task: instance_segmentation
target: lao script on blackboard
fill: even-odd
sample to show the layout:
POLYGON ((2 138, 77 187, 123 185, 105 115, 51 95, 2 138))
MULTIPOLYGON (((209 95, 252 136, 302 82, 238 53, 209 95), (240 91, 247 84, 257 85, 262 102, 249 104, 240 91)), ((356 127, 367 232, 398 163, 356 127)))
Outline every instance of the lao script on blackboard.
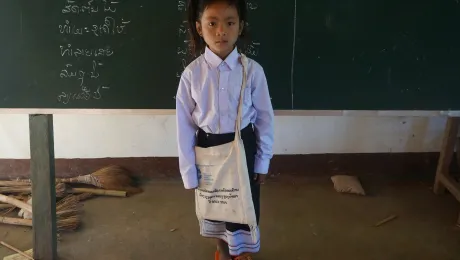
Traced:
POLYGON ((58 102, 65 104, 80 101, 98 100, 104 98, 104 93, 110 89, 110 82, 104 82, 105 78, 103 77, 104 69, 113 57, 117 55, 117 50, 110 45, 117 36, 128 34, 131 20, 125 17, 120 16, 117 11, 123 5, 123 1, 111 0, 89 0, 84 1, 76 0, 66 0, 61 10, 60 9, 62 21, 58 24, 56 29, 60 36, 61 42, 56 49, 56 53, 62 61, 62 66, 59 70, 58 77, 63 83, 63 89, 57 96, 58 102), (80 42, 87 43, 83 46, 80 42), (86 44, 89 42, 94 44, 86 44))

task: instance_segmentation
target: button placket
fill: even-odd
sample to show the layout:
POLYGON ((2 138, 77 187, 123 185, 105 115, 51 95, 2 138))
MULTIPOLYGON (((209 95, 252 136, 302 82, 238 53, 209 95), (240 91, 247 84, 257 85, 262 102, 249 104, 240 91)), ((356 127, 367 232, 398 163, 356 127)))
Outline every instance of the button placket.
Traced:
POLYGON ((228 87, 229 71, 224 71, 224 69, 221 63, 219 74, 220 74, 219 81, 219 108, 220 106, 219 113, 219 122, 220 126, 224 126, 225 125, 229 107, 228 92, 228 87))

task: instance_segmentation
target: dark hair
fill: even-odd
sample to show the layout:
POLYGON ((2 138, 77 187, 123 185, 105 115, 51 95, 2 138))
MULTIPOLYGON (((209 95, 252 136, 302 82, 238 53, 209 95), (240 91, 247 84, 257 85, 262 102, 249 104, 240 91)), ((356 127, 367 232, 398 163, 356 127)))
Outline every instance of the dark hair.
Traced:
MULTIPOLYGON (((196 28, 196 22, 200 20, 203 13, 207 6, 213 3, 221 1, 222 2, 226 2, 230 5, 235 7, 238 13, 240 22, 242 21, 247 22, 247 8, 245 0, 188 0, 188 4, 187 8, 188 14, 187 20, 189 25, 190 46, 192 55, 195 56, 200 54, 205 50, 206 44, 202 38, 199 34, 196 28)), ((243 31, 239 37, 244 39, 246 32, 246 26, 243 26, 243 31)))

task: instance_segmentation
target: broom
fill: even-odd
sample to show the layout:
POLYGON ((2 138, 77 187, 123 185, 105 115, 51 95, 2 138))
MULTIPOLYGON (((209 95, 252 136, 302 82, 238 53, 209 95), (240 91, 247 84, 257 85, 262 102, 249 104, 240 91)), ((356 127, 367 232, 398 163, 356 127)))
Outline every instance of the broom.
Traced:
POLYGON ((18 180, 19 181, 0 181, 0 186, 29 186, 30 184, 30 183, 18 180))
MULTIPOLYGON (((69 178, 56 179, 56 183, 74 183, 87 184, 95 186, 101 188, 110 190, 114 190, 125 191, 129 194, 136 194, 142 192, 142 189, 138 188, 133 185, 130 172, 126 169, 120 166, 114 165, 109 165, 98 170, 90 174, 69 178)), ((31 183, 30 178, 25 180, 16 180, 20 182, 31 183)))
POLYGON ((16 208, 14 205, 6 204, 0 204, 0 210, 8 209, 13 208, 13 209, 16 208))
MULTIPOLYGON (((69 217, 61 218, 57 219, 56 223, 58 232, 59 231, 73 231, 78 228, 78 227, 80 223, 81 222, 79 217, 77 216, 71 216, 69 217)), ((14 225, 25 226, 32 227, 32 219, 26 219, 10 217, 0 217, 0 223, 14 225)))
POLYGON ((130 174, 128 170, 120 166, 114 165, 109 165, 98 170, 90 174, 75 177, 71 178, 67 178, 57 179, 57 182, 72 183, 76 183, 89 184, 103 189, 125 191, 130 194, 140 193, 142 190, 133 186, 132 180, 130 174))
MULTIPOLYGON (((0 193, 28 193, 30 194, 32 190, 32 188, 29 184, 29 186, 22 186, 18 187, 16 186, 4 187, 0 187, 0 193)), ((61 197, 65 196, 66 192, 66 187, 64 183, 57 183, 55 187, 56 189, 56 197, 61 197)))
MULTIPOLYGON (((78 188, 66 187, 66 183, 58 183, 56 186, 56 198, 64 197, 68 193, 78 194, 81 193, 97 195, 113 196, 122 197, 126 197, 126 191, 121 191, 101 189, 87 188, 78 188)), ((0 187, 0 193, 18 193, 27 192, 30 194, 31 190, 31 186, 27 187, 0 187)), ((88 195, 85 195, 81 198, 86 199, 92 196, 88 195)))
POLYGON ((0 207, 0 215, 4 215, 3 216, 8 214, 14 211, 16 207, 12 205, 6 204, 1 204, 0 207))
MULTIPOLYGON (((79 216, 80 210, 81 205, 77 197, 73 195, 69 195, 59 201, 56 205, 56 222, 58 231, 72 231, 78 228, 80 224, 81 220, 79 216)), ((0 223, 16 225, 27 226, 32 227, 32 219, 27 219, 8 217, 0 217, 0 223)))
POLYGON ((95 196, 94 194, 90 193, 83 193, 81 194, 75 195, 78 199, 79 201, 83 201, 91 198, 95 196))

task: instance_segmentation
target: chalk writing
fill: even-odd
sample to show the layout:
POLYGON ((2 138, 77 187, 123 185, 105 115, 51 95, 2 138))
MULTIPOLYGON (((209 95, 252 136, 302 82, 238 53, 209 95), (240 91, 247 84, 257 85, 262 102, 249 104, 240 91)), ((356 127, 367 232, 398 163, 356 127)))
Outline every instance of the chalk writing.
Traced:
POLYGON ((188 22, 184 21, 183 24, 180 25, 178 31, 179 31, 179 35, 180 37, 183 33, 183 35, 187 35, 188 29, 186 27, 186 23, 188 22))
POLYGON ((82 35, 88 33, 92 33, 96 36, 110 35, 123 34, 127 34, 126 27, 131 21, 126 21, 121 17, 121 22, 117 22, 114 17, 106 16, 103 24, 94 24, 89 26, 83 27, 78 27, 70 22, 69 20, 65 20, 64 24, 60 24, 58 27, 59 29, 59 33, 69 35, 82 35))
POLYGON ((67 13, 71 13, 76 14, 85 13, 89 14, 99 12, 99 8, 98 6, 94 6, 94 1, 92 0, 88 1, 87 5, 81 5, 75 4, 75 1, 69 0, 67 0, 66 3, 65 7, 62 9, 62 13, 67 14, 67 13))
POLYGON ((103 35, 108 35, 112 34, 112 35, 125 33, 124 29, 125 29, 126 24, 130 24, 130 21, 124 21, 123 17, 121 20, 121 25, 116 23, 115 19, 111 17, 106 17, 103 25, 93 25, 92 30, 92 31, 96 36, 103 35))
MULTIPOLYGON (((176 49, 176 52, 178 64, 178 71, 176 71, 176 78, 180 78, 182 73, 187 65, 187 58, 191 56, 192 52, 191 45, 191 40, 187 39, 189 32, 188 25, 188 21, 182 20, 179 25, 177 33, 178 39, 178 45, 176 49)), ((183 0, 177 0, 177 12, 185 12, 187 9, 187 2, 183 0)))
POLYGON ((99 44, 99 46, 79 46, 72 43, 68 36, 87 36, 104 37, 128 34, 128 27, 131 21, 122 17, 116 17, 117 10, 124 0, 65 0, 64 7, 60 10, 65 16, 64 22, 58 25, 58 32, 66 37, 64 38, 65 42, 59 45, 59 57, 65 60, 63 68, 59 72, 58 77, 63 80, 76 83, 78 87, 74 90, 64 90, 56 96, 58 102, 64 104, 68 104, 72 102, 77 102, 102 99, 104 92, 110 89, 107 84, 102 82, 101 68, 106 66, 101 59, 105 57, 111 57, 115 55, 116 51, 110 44, 99 44), (87 16, 95 13, 106 13, 102 17, 98 16, 87 16), (83 14, 87 15, 80 21, 87 23, 82 25, 78 19, 83 14), (79 58, 90 58, 90 61, 79 58))
POLYGON ((92 72, 88 73, 83 70, 74 70, 72 64, 66 64, 64 69, 62 69, 60 74, 60 78, 76 78, 80 82, 80 86, 83 86, 85 78, 85 76, 92 78, 90 79, 95 79, 99 78, 100 74, 96 71, 98 66, 102 66, 103 64, 99 62, 97 62, 93 60, 92 72))
POLYGON ((81 56, 91 57, 95 57, 104 56, 109 57, 113 55, 114 54, 114 50, 109 46, 108 46, 104 48, 88 49, 84 48, 72 48, 72 44, 67 44, 69 45, 65 46, 60 45, 60 53, 62 57, 66 56, 67 57, 77 57, 77 58, 81 56))
MULTIPOLYGON (((245 54, 249 56, 256 57, 259 55, 261 43, 257 40, 255 39, 250 42, 250 43, 245 45, 243 50, 245 54)), ((257 12, 259 8, 259 4, 255 1, 247 1, 247 8, 249 12, 257 12)), ((249 31, 253 30, 252 25, 247 21, 245 21, 245 25, 247 30, 249 31)))
POLYGON ((72 101, 79 100, 84 100, 89 101, 87 100, 93 99, 98 100, 102 98, 102 95, 101 90, 105 89, 109 89, 109 87, 103 86, 98 86, 96 90, 94 91, 93 91, 89 88, 85 86, 82 86, 80 92, 73 93, 71 92, 63 92, 57 96, 57 101, 63 104, 68 104, 72 101))
POLYGON ((249 11, 258 9, 258 4, 254 1, 247 1, 247 8, 249 11))
POLYGON ((252 41, 251 44, 250 44, 246 47, 245 52, 248 55, 257 56, 259 53, 259 49, 260 43, 258 42, 252 41))
POLYGON ((72 68, 72 64, 66 64, 65 67, 65 69, 61 70, 60 77, 61 78, 66 78, 79 77, 77 78, 80 82, 80 85, 83 85, 84 82, 85 72, 81 70, 73 72, 69 70, 73 69, 72 68))
POLYGON ((178 11, 187 11, 186 1, 181 0, 179 1, 178 2, 178 11))
POLYGON ((187 54, 187 50, 180 47, 178 47, 177 50, 177 54, 178 54, 181 55, 179 54, 186 55, 187 54))
POLYGON ((116 5, 120 3, 116 1, 112 1, 102 0, 103 4, 103 8, 99 8, 101 3, 97 3, 93 0, 90 0, 83 4, 76 3, 76 1, 74 0, 67 0, 63 9, 62 8, 62 13, 65 14, 77 14, 77 15, 82 13, 87 14, 98 13, 99 11, 115 13, 117 9, 112 5, 116 5))
POLYGON ((112 12, 112 13, 116 12, 116 8, 114 8, 110 5, 114 5, 120 3, 117 1, 112 1, 102 0, 104 3, 104 12, 112 12))

